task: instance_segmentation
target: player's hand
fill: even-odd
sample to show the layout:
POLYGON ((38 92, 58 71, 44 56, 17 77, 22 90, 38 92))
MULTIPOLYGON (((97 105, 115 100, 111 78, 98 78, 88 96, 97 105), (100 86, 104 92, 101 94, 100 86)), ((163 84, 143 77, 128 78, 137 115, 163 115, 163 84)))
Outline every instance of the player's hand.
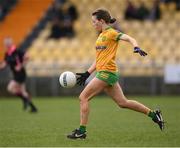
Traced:
POLYGON ((6 64, 6 62, 4 61, 0 61, 0 70, 4 68, 5 68, 6 64))
POLYGON ((138 47, 134 47, 134 53, 138 53, 142 56, 146 56, 148 54, 146 52, 142 50, 138 47))
POLYGON ((91 74, 87 71, 84 73, 76 73, 77 77, 77 84, 80 85, 85 85, 85 83, 87 79, 90 75, 91 74))

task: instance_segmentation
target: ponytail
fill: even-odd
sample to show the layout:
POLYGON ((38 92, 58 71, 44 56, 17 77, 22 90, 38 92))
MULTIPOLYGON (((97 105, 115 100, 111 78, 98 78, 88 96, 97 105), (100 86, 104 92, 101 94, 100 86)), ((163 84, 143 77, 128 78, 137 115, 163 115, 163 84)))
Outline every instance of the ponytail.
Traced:
POLYGON ((116 20, 115 18, 111 18, 110 21, 111 24, 117 21, 116 20))

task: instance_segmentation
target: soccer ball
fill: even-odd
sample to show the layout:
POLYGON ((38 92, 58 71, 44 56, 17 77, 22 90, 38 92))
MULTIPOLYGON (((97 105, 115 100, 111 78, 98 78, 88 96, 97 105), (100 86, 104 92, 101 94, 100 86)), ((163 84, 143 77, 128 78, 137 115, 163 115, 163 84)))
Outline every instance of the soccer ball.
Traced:
POLYGON ((75 86, 76 82, 76 76, 73 72, 67 71, 65 72, 64 72, 60 75, 59 80, 61 86, 65 88, 71 88, 75 86))

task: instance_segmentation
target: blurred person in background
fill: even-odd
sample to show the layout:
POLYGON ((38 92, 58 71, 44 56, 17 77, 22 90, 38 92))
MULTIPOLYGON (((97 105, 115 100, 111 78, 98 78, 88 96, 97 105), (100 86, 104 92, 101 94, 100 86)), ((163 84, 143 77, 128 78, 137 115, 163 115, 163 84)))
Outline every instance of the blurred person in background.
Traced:
POLYGON ((160 110, 152 110, 144 105, 134 100, 129 100, 125 97, 120 85, 118 84, 119 79, 119 75, 115 59, 119 41, 120 39, 129 43, 133 46, 134 53, 138 54, 141 56, 146 56, 147 53, 140 49, 138 44, 136 40, 126 34, 117 31, 108 25, 112 20, 110 13, 106 10, 102 9, 98 9, 92 13, 92 22, 94 27, 97 31, 101 32, 96 42, 96 59, 87 71, 83 73, 77 73, 77 84, 84 85, 88 77, 96 70, 96 75, 87 85, 81 93, 79 97, 80 101, 80 128, 76 129, 71 133, 67 135, 67 138, 72 139, 85 139, 87 135, 86 134, 86 127, 88 123, 89 112, 90 110, 89 106, 89 102, 92 98, 98 94, 103 91, 112 98, 119 107, 123 108, 127 108, 144 114, 150 117, 160 128, 162 131, 164 128, 164 123, 161 112, 160 110))
POLYGON ((139 7, 137 7, 131 2, 133 1, 128 0, 127 2, 127 6, 125 10, 125 14, 124 15, 126 20, 138 20, 142 21, 147 20, 156 21, 160 19, 161 19, 161 13, 160 4, 160 0, 154 0, 153 3, 152 8, 150 9, 148 9, 148 6, 147 8, 144 2, 140 2, 140 3, 139 7))
POLYGON ((0 62, 0 69, 1 69, 8 65, 9 66, 11 71, 12 71, 13 77, 12 81, 11 79, 7 87, 8 92, 9 92, 12 94, 21 98, 23 103, 23 109, 26 110, 30 107, 30 112, 37 112, 37 109, 33 103, 32 104, 31 98, 28 92, 27 92, 25 84, 26 78, 25 64, 27 63, 28 58, 27 53, 17 50, 16 46, 13 43, 12 39, 10 37, 6 37, 8 38, 5 38, 4 43, 6 51, 4 61, 0 62))
POLYGON ((137 9, 131 0, 127 0, 127 6, 125 10, 124 17, 126 20, 130 20, 138 18, 137 17, 137 9))
POLYGON ((176 10, 179 11, 180 11, 180 0, 175 0, 176 6, 176 10))
POLYGON ((53 12, 54 14, 52 21, 52 24, 51 33, 49 37, 50 38, 58 39, 62 37, 64 37, 71 38, 75 36, 74 23, 75 21, 78 17, 78 13, 76 8, 70 1, 66 0, 60 0, 62 1, 57 1, 55 2, 59 4, 57 5, 55 5, 54 8, 53 12))
POLYGON ((149 18, 149 19, 153 21, 157 21, 157 20, 161 19, 161 13, 160 4, 160 0, 155 0, 152 7, 150 11, 149 18))
POLYGON ((139 7, 137 9, 137 19, 142 21, 148 18, 149 14, 149 11, 144 2, 141 2, 139 7))

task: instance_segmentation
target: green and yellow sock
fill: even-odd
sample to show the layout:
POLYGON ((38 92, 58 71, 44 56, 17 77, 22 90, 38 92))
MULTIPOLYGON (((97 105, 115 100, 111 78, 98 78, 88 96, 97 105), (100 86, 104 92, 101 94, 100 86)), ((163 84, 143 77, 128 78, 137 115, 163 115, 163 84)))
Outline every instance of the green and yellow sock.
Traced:
POLYGON ((79 131, 80 129, 81 133, 85 133, 86 131, 86 126, 82 125, 80 125, 79 131))
POLYGON ((155 112, 151 110, 148 114, 148 116, 152 118, 153 120, 156 116, 155 112))

